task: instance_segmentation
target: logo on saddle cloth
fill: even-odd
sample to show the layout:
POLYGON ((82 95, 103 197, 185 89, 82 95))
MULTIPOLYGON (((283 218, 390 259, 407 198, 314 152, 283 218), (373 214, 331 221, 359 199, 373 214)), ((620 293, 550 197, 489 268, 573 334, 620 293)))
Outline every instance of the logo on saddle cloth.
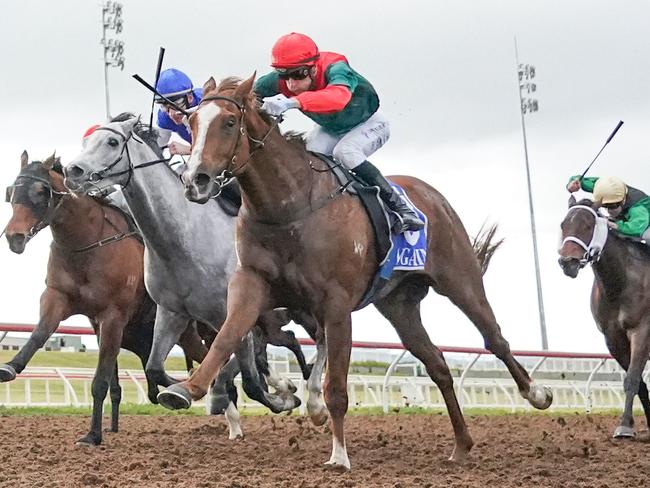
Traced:
POLYGON ((387 259, 382 265, 382 275, 385 276, 387 271, 389 277, 393 270, 419 270, 424 269, 427 251, 427 238, 426 234, 427 224, 427 216, 414 206, 402 188, 395 184, 391 183, 391 185, 409 207, 416 212, 419 217, 426 223, 422 230, 413 232, 409 230, 402 234, 391 234, 392 247, 388 255, 387 259))

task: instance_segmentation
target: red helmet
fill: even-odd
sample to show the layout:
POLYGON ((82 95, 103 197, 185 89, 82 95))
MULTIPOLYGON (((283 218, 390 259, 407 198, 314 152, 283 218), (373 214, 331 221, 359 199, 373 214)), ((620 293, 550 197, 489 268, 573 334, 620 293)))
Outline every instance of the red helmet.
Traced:
POLYGON ((309 66, 313 65, 320 55, 318 47, 311 38, 303 34, 293 32, 279 38, 274 45, 272 49, 272 60, 271 65, 275 68, 290 68, 302 66, 309 66))
POLYGON ((83 138, 81 139, 85 139, 94 133, 96 129, 100 127, 100 125, 99 124, 95 124, 87 129, 85 133, 83 134, 83 138))

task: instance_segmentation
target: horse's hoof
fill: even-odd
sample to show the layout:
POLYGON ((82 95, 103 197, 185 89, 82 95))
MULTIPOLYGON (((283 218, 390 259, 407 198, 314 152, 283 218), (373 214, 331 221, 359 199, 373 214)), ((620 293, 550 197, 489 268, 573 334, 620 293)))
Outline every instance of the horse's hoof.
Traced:
POLYGON ((342 472, 346 472, 350 471, 351 467, 348 460, 347 463, 343 463, 331 460, 328 461, 324 463, 324 468, 331 471, 342 472))
POLYGON ((620 424, 615 430, 612 437, 616 439, 633 439, 636 437, 636 433, 633 427, 624 426, 620 424))
POLYGON ((76 441, 75 445, 81 447, 94 447, 100 445, 102 440, 101 437, 98 437, 92 433, 89 433, 84 436, 76 441))
POLYGON ((116 427, 115 429, 111 427, 112 428, 105 428, 104 431, 106 433, 117 433, 118 431, 118 429, 116 427))
POLYGON ((311 403, 308 400, 307 407, 307 411, 310 418, 312 424, 318 427, 324 425, 328 419, 328 411, 325 405, 321 402, 317 402, 311 403))
POLYGON ((636 440, 640 442, 646 443, 650 443, 650 431, 646 429, 647 430, 642 430, 637 433, 636 440))
POLYGON ((6 382, 13 381, 16 377, 16 372, 14 368, 8 364, 0 364, 0 382, 6 382))
POLYGON ((553 401, 553 392, 549 387, 545 386, 540 386, 534 383, 531 383, 529 393, 527 398, 530 404, 537 409, 544 410, 550 407, 553 401))
POLYGON ((171 410, 187 409, 192 405, 192 399, 190 393, 184 388, 178 384, 173 384, 157 395, 158 402, 164 407, 171 410))

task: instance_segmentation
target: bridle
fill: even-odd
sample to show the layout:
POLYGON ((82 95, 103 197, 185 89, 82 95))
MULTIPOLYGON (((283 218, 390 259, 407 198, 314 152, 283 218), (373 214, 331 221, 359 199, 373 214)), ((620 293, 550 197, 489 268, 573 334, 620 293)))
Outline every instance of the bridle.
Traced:
POLYGON ((217 176, 212 179, 219 187, 219 193, 221 192, 221 188, 226 185, 234 178, 243 173, 244 169, 249 162, 256 151, 263 148, 268 138, 273 131, 283 119, 283 116, 274 117, 274 121, 265 135, 259 140, 254 138, 245 131, 245 120, 246 106, 234 98, 218 95, 214 95, 203 98, 199 103, 198 107, 206 102, 223 100, 233 104, 240 110, 239 129, 232 158, 225 169, 217 176), (248 158, 241 164, 237 166, 237 157, 243 136, 247 136, 249 141, 255 145, 254 149, 249 150, 248 158))
POLYGON ((122 148, 116 159, 108 165, 101 169, 93 172, 88 176, 87 181, 98 189, 101 193, 103 190, 99 188, 96 183, 106 178, 118 176, 129 173, 127 181, 123 186, 123 189, 127 187, 131 181, 134 170, 151 166, 156 164, 169 162, 171 158, 162 158, 143 163, 137 166, 133 166, 128 147, 129 140, 132 139, 140 144, 145 142, 135 137, 132 130, 128 137, 119 131, 109 127, 98 127, 95 131, 103 130, 108 131, 118 136, 122 139, 122 148), (125 153, 128 161, 128 166, 126 170, 110 172, 123 158, 125 153))
POLYGON ((26 175, 19 175, 16 179, 14 185, 7 187, 6 202, 14 204, 15 191, 11 191, 15 188, 26 185, 17 183, 22 179, 30 180, 40 182, 49 192, 47 208, 40 219, 30 229, 26 235, 25 244, 39 232, 50 224, 52 217, 62 203, 63 198, 55 198, 55 194, 61 196, 71 194, 66 191, 58 191, 53 188, 50 180, 38 176, 24 174, 26 175))
MULTIPOLYGON (((580 270, 588 264, 598 262, 600 258, 608 236, 608 232, 607 219, 599 214, 589 206, 583 205, 574 205, 569 209, 569 213, 574 210, 586 210, 595 218, 595 223, 590 242, 587 245, 581 238, 571 235, 565 237, 561 243, 561 247, 568 242, 573 242, 577 244, 586 251, 583 256, 579 261, 580 270)), ((561 258, 566 261, 573 258, 565 258, 561 258)))

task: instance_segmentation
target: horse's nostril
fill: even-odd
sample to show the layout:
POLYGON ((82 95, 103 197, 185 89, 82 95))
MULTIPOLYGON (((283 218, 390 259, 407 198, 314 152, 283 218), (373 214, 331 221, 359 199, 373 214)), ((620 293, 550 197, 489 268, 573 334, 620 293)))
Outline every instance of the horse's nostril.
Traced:
POLYGON ((195 185, 200 188, 205 188, 209 183, 210 182, 210 178, 207 174, 203 173, 199 173, 195 175, 194 180, 195 185))
POLYGON ((68 166, 65 170, 65 172, 66 176, 76 178, 74 177, 79 177, 83 175, 83 170, 79 167, 75 165, 71 165, 73 166, 68 166))

